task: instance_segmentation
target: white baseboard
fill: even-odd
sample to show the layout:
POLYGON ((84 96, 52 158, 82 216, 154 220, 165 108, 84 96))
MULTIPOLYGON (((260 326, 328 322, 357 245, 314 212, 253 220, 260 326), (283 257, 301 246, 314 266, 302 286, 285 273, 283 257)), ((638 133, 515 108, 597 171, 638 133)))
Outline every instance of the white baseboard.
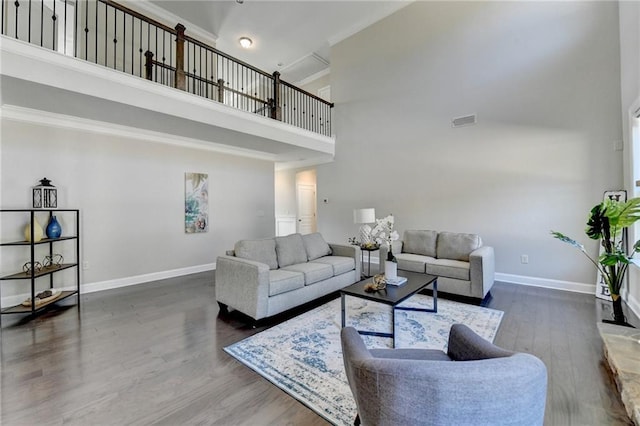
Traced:
MULTIPOLYGON (((206 264, 152 273, 97 282, 81 284, 81 294, 89 293, 146 283, 154 281, 214 270, 217 265, 214 263, 206 264)), ((21 303, 32 295, 28 293, 4 297, 0 302, 0 306, 4 307, 13 306, 21 303)), ((76 290, 74 285, 69 287, 57 288, 63 290, 76 290)))
POLYGON ((517 275, 513 274, 500 273, 496 272, 495 275, 495 280, 514 284, 530 286, 547 288, 582 293, 593 294, 595 298, 595 292, 596 288, 595 284, 589 284, 566 281, 517 275))
POLYGON ((634 312, 636 316, 640 318, 640 301, 631 295, 627 293, 627 297, 626 302, 628 307, 634 312))

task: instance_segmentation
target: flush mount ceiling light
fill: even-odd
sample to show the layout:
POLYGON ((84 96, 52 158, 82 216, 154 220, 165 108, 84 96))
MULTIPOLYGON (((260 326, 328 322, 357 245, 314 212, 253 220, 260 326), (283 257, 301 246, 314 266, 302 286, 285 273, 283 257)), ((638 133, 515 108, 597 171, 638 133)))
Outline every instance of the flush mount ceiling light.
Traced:
POLYGON ((239 40, 240 45, 244 48, 247 49, 251 47, 253 42, 252 41, 250 38, 246 37, 241 37, 239 40))

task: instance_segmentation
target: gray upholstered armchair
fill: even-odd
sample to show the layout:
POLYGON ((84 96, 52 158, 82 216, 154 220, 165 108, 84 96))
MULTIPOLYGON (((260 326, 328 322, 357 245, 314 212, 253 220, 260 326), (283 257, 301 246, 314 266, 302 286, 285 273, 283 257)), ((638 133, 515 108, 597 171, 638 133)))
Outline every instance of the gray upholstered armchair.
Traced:
POLYGON ((493 345, 462 324, 452 325, 449 337, 447 354, 439 350, 413 349, 367 349, 357 331, 351 327, 343 328, 341 334, 344 361, 347 377, 359 411, 355 424, 374 425, 518 425, 543 425, 546 399, 547 377, 546 367, 541 360, 530 354, 510 352, 493 345))

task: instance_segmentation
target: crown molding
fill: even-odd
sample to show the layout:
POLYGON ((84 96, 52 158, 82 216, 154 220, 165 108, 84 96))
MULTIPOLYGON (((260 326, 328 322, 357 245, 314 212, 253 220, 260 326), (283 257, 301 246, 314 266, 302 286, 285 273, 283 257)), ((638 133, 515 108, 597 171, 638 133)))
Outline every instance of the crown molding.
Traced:
POLYGON ((186 34, 215 48, 216 46, 218 35, 208 31, 161 7, 146 0, 130 0, 120 2, 127 7, 137 11, 145 15, 173 28, 179 23, 186 27, 186 34))

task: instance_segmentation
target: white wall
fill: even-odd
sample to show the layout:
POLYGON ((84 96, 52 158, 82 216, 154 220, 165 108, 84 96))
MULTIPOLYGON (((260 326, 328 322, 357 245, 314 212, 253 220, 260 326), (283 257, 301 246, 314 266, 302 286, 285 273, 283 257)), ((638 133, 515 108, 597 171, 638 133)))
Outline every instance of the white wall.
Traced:
MULTIPOLYGON (((186 272, 200 268, 211 269, 216 258, 241 238, 270 236, 274 234, 274 216, 273 163, 112 135, 13 121, 3 118, 1 132, 1 204, 3 208, 30 208, 30 187, 45 175, 60 189, 59 207, 80 208, 82 221, 81 260, 89 262, 90 268, 82 272, 82 285, 124 280, 178 270, 186 272), (184 234, 184 172, 209 173, 209 232, 201 234, 184 234)), ((0 267, 3 272, 12 272, 28 259, 28 251, 3 247, 0 267)), ((20 236, 27 219, 2 220, 3 242, 7 236, 20 236)), ((3 282, 2 299, 25 291, 13 282, 3 282)))
POLYGON ((603 191, 622 186, 622 152, 614 150, 614 142, 621 141, 619 28, 617 2, 416 2, 333 47, 331 59, 331 90, 335 107, 336 162, 318 167, 318 199, 329 198, 329 205, 319 205, 319 227, 330 241, 346 240, 358 230, 351 220, 354 207, 374 206, 379 217, 393 212, 398 229, 431 229, 479 233, 496 251, 496 270, 513 278, 534 277, 553 283, 595 283, 595 270, 578 251, 550 237, 549 230, 558 230, 584 241, 593 254, 597 244, 587 239, 583 231, 589 209, 601 200, 603 191), (478 125, 451 129, 451 118, 477 112, 478 125), (529 264, 520 264, 521 253, 529 256, 529 264))
MULTIPOLYGON (((625 187, 631 197, 636 193, 634 174, 632 168, 632 160, 634 156, 638 159, 638 153, 633 153, 632 139, 630 133, 629 110, 633 105, 634 109, 640 106, 640 95, 640 2, 634 1, 620 1, 619 6, 620 29, 621 75, 621 111, 625 148, 625 187)), ((640 271, 638 267, 632 266, 629 270, 629 292, 626 296, 627 301, 640 316, 640 271)), ((630 239, 633 243, 640 238, 638 233, 631 229, 629 235, 630 239)))

